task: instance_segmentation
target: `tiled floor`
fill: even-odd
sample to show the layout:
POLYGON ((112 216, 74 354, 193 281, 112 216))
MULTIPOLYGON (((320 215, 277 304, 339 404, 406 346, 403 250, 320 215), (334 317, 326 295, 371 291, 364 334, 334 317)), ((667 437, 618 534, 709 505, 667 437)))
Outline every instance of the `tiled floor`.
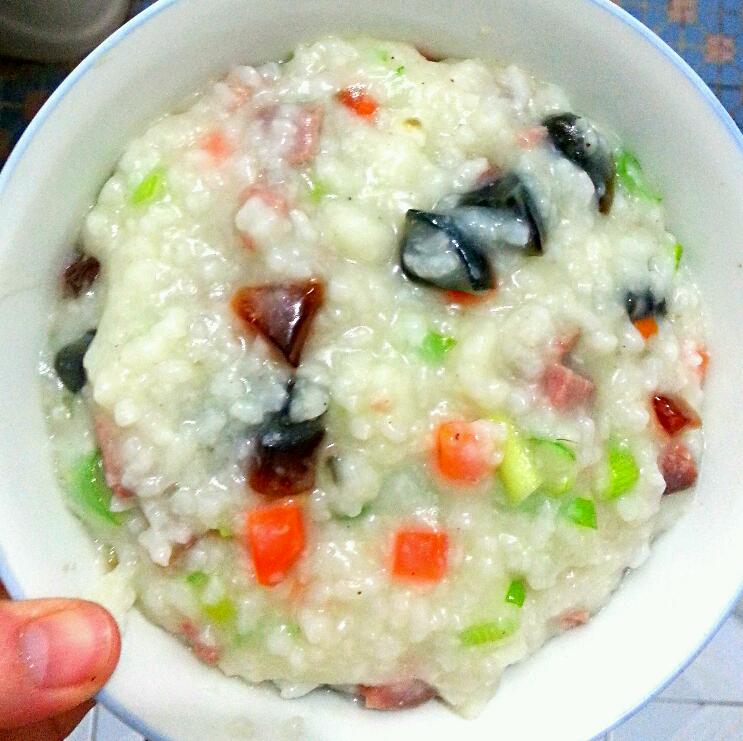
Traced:
MULTIPOLYGON (((658 697, 619 727, 595 741, 743 741, 743 628, 743 619, 733 615, 722 627, 718 634, 689 667, 658 697)), ((92 711, 68 741, 143 741, 142 737, 102 708, 92 711)), ((743 617, 743 601, 736 610, 743 617)))

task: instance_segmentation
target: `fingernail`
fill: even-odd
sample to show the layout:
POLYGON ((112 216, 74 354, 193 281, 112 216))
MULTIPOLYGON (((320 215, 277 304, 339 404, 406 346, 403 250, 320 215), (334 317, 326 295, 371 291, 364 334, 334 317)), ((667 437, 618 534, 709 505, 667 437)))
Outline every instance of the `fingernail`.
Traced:
POLYGON ((111 652, 112 626, 107 614, 101 609, 91 604, 83 604, 73 609, 68 609, 39 618, 25 625, 19 638, 19 652, 35 685, 46 689, 76 686, 94 680, 105 665, 111 652))

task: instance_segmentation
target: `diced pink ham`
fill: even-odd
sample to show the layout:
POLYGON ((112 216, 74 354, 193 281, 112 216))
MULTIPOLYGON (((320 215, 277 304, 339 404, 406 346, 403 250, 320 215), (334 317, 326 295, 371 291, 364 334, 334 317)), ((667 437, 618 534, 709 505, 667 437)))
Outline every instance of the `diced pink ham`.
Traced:
POLYGON ((190 620, 184 620, 180 626, 180 630, 183 635, 191 646, 194 653, 200 660, 209 665, 216 665, 221 657, 221 651, 218 646, 204 642, 200 637, 198 629, 190 620))
POLYGON ((193 547, 198 540, 197 536, 193 535, 186 543, 175 543, 172 547, 169 563, 172 564, 176 562, 185 553, 193 547))
POLYGON ((100 451, 106 483, 116 496, 124 499, 133 497, 134 493, 121 484, 121 470, 122 466, 121 455, 114 422, 106 414, 97 414, 94 421, 94 432, 100 451))
POLYGON ((293 165, 300 165, 305 164, 313 159, 317 153, 324 112, 323 108, 319 106, 303 106, 299 111, 296 119, 297 131, 295 140, 292 148, 289 152, 287 158, 288 162, 293 165))
POLYGON ((572 609, 566 611, 559 616, 558 621, 560 626, 563 630, 567 630, 586 624, 590 617, 590 613, 584 609, 572 609))
POLYGON ((515 134, 516 145, 523 149, 532 149, 537 146, 545 140, 547 135, 547 129, 542 125, 523 129, 515 134))
POLYGON ((560 363, 555 363, 547 368, 542 377, 542 387, 545 394, 553 406, 560 410, 569 410, 590 400, 594 392, 595 387, 592 381, 560 363))
POLYGON ((266 205, 284 215, 289 214, 289 207, 285 197, 277 190, 271 188, 263 184, 257 183, 248 186, 241 191, 238 198, 242 204, 252 198, 257 198, 266 205))
POLYGON ((238 238, 247 251, 254 252, 258 250, 261 245, 265 245, 268 238, 267 233, 255 229, 255 224, 263 222, 263 229, 269 228, 269 232, 277 230, 284 235, 292 227, 289 218, 289 205, 283 194, 279 190, 259 182, 245 187, 238 195, 238 201, 240 205, 236 218, 238 238))
POLYGON ((681 397, 663 394, 654 394, 651 398, 651 405, 660 428, 670 436, 675 436, 688 427, 700 427, 701 421, 695 410, 681 397))
POLYGON ((698 346, 692 340, 687 340, 683 343, 682 350, 682 359, 687 366, 697 375, 699 381, 703 386, 709 362, 709 353, 706 348, 698 346))
POLYGON ((491 183, 500 177, 503 173, 503 171, 495 165, 489 164, 487 168, 478 176, 475 182, 475 187, 482 187, 491 183))
POLYGON ((266 129, 271 126, 271 125, 276 118, 279 112, 279 106, 275 104, 271 104, 257 110, 255 114, 257 118, 263 125, 266 129))
POLYGON ((359 686, 359 692, 363 698, 366 709, 391 710, 416 707, 437 696, 436 690, 432 687, 419 679, 411 679, 378 686, 359 686))
POLYGON ((580 338, 580 332, 574 332, 574 333, 560 337, 554 339, 551 344, 551 349, 554 349, 556 356, 556 360, 560 362, 573 351, 580 338))
POLYGON ((260 77, 258 73, 248 74, 242 74, 237 70, 230 72, 225 80, 227 89, 231 95, 231 99, 227 103, 227 109, 232 112, 235 111, 252 98, 253 94, 260 87, 260 77))
POLYGON ((237 82, 233 82, 228 85, 234 97, 232 102, 227 107, 229 111, 235 111, 252 97, 253 90, 247 85, 237 82))
POLYGON ((239 233, 239 238, 242 245, 248 252, 257 252, 257 247, 255 241, 248 235, 243 233, 239 233))
POLYGON ((666 484, 665 494, 671 494, 691 487, 697 479, 697 469, 696 464, 690 452, 683 442, 671 442, 664 449, 658 458, 658 464, 666 484))

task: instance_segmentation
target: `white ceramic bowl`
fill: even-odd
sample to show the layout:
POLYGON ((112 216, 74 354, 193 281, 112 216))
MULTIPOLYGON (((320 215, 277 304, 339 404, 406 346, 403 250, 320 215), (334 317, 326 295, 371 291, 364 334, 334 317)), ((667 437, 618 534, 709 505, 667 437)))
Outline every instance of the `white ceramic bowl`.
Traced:
POLYGON ((437 702, 396 714, 369 713, 331 692, 316 692, 300 700, 284 701, 269 687, 249 687, 198 664, 186 649, 134 613, 128 622, 121 665, 102 696, 103 702, 151 738, 204 739, 237 738, 251 724, 258 740, 292 735, 304 739, 475 739, 586 739, 616 723, 668 681, 712 634, 738 595, 743 561, 743 507, 740 372, 743 367, 743 142, 739 131, 697 76, 661 41, 607 0, 366 0, 162 0, 111 37, 75 70, 37 115, 0 177, 0 428, 0 574, 15 597, 83 593, 96 577, 90 541, 56 495, 36 377, 37 352, 42 344, 55 267, 128 139, 234 62, 257 62, 281 57, 297 43, 331 32, 372 34, 409 41, 444 54, 509 59, 568 89, 576 108, 612 126, 638 154, 656 181, 663 184, 670 226, 679 235, 706 300, 712 358, 705 411, 707 446, 694 506, 676 527, 657 542, 647 564, 627 578, 610 604, 589 625, 554 640, 534 658, 508 671, 498 694, 478 720, 464 721, 437 702))

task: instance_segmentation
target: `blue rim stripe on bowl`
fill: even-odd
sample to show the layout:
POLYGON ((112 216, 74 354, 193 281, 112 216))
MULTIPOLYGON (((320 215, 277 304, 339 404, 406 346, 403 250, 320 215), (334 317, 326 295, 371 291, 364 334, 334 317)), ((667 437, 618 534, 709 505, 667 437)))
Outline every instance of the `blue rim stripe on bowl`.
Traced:
MULTIPOLYGON (((135 16, 95 48, 63 81, 41 108, 24 132, 0 172, 0 198, 23 154, 37 132, 69 91, 104 55, 138 27, 181 0, 159 0, 135 16)), ((739 150, 743 153, 743 134, 720 102, 696 72, 664 41, 637 19, 609 0, 585 0, 625 24, 659 52, 692 84, 724 127, 739 150)), ((709 633, 701 639, 696 649, 673 669, 648 695, 609 724, 598 736, 602 736, 628 719, 677 678, 711 641, 743 595, 743 580, 737 593, 730 601, 709 633)), ((129 726, 141 733, 150 741, 172 741, 167 737, 162 735, 124 707, 104 688, 97 696, 97 700, 129 726)), ((0 579, 14 599, 23 599, 23 593, 9 566, 9 562, 0 545, 0 579)))

